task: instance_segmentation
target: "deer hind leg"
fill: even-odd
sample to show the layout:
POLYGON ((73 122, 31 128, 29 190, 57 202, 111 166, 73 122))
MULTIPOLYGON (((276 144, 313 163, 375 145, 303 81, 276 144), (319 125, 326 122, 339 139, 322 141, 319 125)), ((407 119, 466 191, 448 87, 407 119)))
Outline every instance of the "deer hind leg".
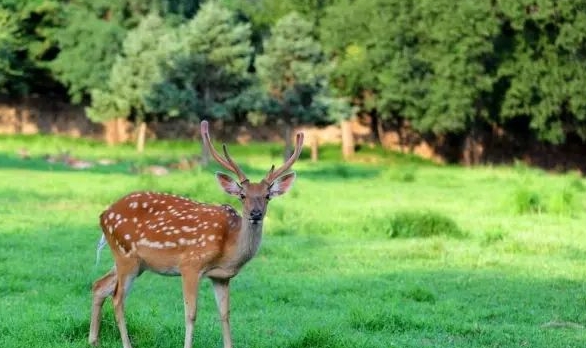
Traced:
POLYGON ((113 296, 114 311, 119 330, 124 348, 131 348, 131 344, 129 338, 124 315, 124 304, 126 296, 130 290, 131 287, 134 280, 140 273, 140 262, 136 259, 130 259, 126 258, 121 262, 117 262, 117 280, 116 289, 113 296))
POLYGON ((89 340, 90 345, 97 345, 100 328, 101 314, 105 299, 113 294, 115 290, 117 282, 117 276, 116 269, 114 266, 109 272, 94 282, 92 289, 93 295, 89 340))

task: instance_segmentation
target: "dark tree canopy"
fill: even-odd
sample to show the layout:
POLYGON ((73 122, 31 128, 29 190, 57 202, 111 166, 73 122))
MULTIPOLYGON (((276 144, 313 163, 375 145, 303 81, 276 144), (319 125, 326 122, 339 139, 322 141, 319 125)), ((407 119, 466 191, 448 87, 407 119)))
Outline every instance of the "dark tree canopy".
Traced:
POLYGON ((62 96, 72 102, 91 106, 88 115, 97 121, 117 117, 162 118, 177 117, 237 120, 300 122, 334 122, 355 109, 379 119, 408 124, 414 129, 424 134, 466 136, 478 128, 514 128, 525 136, 555 144, 564 143, 570 135, 586 139, 586 0, 561 1, 557 0, 480 1, 472 0, 295 0, 289 1, 207 0, 79 0, 0 0, 0 94, 16 96, 32 93, 62 96), (156 17, 161 25, 155 33, 145 29, 144 22, 156 17))

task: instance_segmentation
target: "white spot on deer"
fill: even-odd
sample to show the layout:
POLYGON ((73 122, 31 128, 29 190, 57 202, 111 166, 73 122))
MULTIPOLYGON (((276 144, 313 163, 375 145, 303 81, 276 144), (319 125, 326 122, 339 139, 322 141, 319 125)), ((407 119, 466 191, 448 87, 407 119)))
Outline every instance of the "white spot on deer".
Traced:
POLYGON ((154 212, 153 211, 153 207, 150 207, 148 211, 150 213, 154 212))
POLYGON ((116 214, 116 218, 115 216, 116 220, 120 220, 121 216, 120 214, 116 214))
POLYGON ((125 234, 124 237, 126 240, 130 240, 131 238, 130 234, 125 234))
POLYGON ((182 231, 187 232, 191 232, 195 229, 193 229, 188 226, 182 226, 181 229, 182 231))
POLYGON ((176 243, 168 241, 165 241, 164 245, 167 247, 176 247, 177 245, 176 243))
POLYGON ((142 205, 143 208, 147 208, 148 207, 148 203, 147 202, 143 202, 142 205))
POLYGON ((135 216, 133 219, 134 224, 135 223, 139 222, 138 221, 138 220, 135 216))
POLYGON ((108 231, 111 235, 113 232, 113 227, 110 225, 108 225, 108 231))
POLYGON ((219 224, 216 222, 214 222, 213 225, 213 227, 219 227, 219 224))
POLYGON ((186 244, 186 240, 184 238, 180 238, 179 237, 178 242, 180 245, 184 245, 186 244))
POLYGON ((110 212, 108 216, 109 219, 112 220, 115 214, 112 212, 110 212))
POLYGON ((202 241, 200 245, 202 246, 200 247, 205 247, 206 246, 206 242, 204 241, 202 241))
POLYGON ((138 202, 134 201, 135 202, 131 202, 129 205, 130 208, 134 209, 138 207, 138 202))
POLYGON ((211 241, 213 241, 215 239, 215 235, 210 235, 209 237, 208 235, 208 240, 211 241))

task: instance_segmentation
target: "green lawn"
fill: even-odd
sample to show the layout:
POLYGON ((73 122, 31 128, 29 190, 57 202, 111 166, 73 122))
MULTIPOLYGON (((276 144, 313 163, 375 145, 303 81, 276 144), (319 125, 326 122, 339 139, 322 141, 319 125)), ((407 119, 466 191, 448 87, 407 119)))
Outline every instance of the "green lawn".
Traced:
MULTIPOLYGON (((231 283, 231 318, 235 348, 368 347, 586 347, 586 212, 586 182, 575 174, 556 175, 522 166, 468 169, 427 164, 421 161, 373 150, 362 156, 379 158, 378 164, 339 164, 334 161, 337 155, 331 148, 324 152, 325 162, 310 164, 306 155, 295 166, 299 178, 290 193, 271 202, 260 252, 231 283), (462 236, 435 235, 423 237, 412 236, 434 225, 439 217, 455 224, 462 236)), ((129 145, 111 149, 97 143, 50 137, 5 137, 0 141, 0 347, 87 347, 92 282, 111 267, 111 254, 105 250, 100 263, 95 266, 95 247, 100 235, 98 216, 107 205, 132 190, 145 189, 178 193, 194 199, 238 206, 238 202, 223 193, 213 179, 216 166, 157 177, 129 173, 130 163, 165 163, 199 151, 199 143, 148 143, 146 155, 138 157, 129 145), (93 159, 108 157, 121 161, 115 165, 80 171, 42 161, 42 154, 68 148, 76 155, 93 159), (24 146, 31 151, 32 159, 22 161, 14 152, 24 146)), ((183 343, 183 308, 180 279, 147 274, 137 280, 127 302, 127 320, 134 347, 181 347, 183 343)), ((221 347, 221 333, 210 283, 206 281, 201 285, 194 347, 221 347)), ((253 179, 260 179, 273 161, 279 161, 279 144, 233 147, 233 154, 253 179)), ((105 306, 101 339, 101 347, 121 347, 110 300, 105 306)))

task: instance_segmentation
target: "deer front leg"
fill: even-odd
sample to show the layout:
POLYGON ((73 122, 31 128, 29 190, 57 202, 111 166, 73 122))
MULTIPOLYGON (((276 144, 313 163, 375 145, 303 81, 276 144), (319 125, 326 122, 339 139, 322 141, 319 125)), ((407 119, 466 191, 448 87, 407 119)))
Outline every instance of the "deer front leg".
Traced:
POLYGON ((232 348, 232 343, 230 330, 229 315, 230 310, 229 307, 229 279, 212 279, 216 302, 220 316, 222 327, 223 338, 224 348, 232 348))
POLYGON ((199 273, 196 269, 190 268, 186 268, 181 271, 183 287, 183 292, 185 311, 185 333, 184 348, 191 348, 193 339, 194 325, 196 319, 197 301, 197 295, 199 280, 199 273))
POLYGON ((116 269, 115 267, 102 277, 94 282, 92 289, 93 295, 89 340, 90 345, 97 345, 100 328, 101 314, 102 309, 105 299, 113 294, 116 288, 117 278, 116 269))

